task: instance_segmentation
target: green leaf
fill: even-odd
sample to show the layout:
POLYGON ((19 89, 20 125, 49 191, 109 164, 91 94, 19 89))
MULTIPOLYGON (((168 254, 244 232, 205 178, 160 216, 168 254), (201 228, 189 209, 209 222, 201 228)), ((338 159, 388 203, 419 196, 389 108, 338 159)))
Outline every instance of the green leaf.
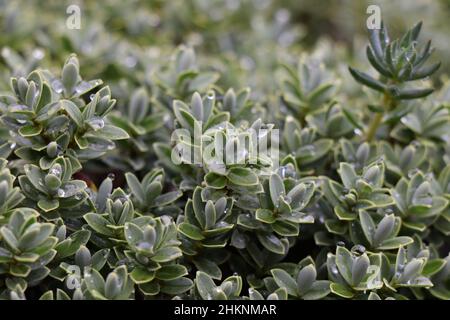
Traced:
POLYGON ((214 298, 214 290, 216 287, 215 283, 213 281, 210 276, 205 273, 201 271, 197 271, 195 281, 196 287, 202 299, 207 300, 213 300, 214 298))
POLYGON ((279 200, 280 196, 284 196, 285 194, 285 190, 283 182, 280 176, 276 174, 272 174, 270 177, 269 183, 270 189, 270 195, 273 203, 277 208, 279 204, 279 200))
POLYGON ((215 225, 216 221, 216 212, 214 204, 211 200, 208 200, 205 207, 205 227, 206 229, 210 229, 215 225))
POLYGON ((345 286, 341 284, 337 283, 331 283, 330 288, 331 292, 341 297, 349 299, 353 297, 354 297, 354 293, 349 289, 345 286))
POLYGON ((157 252, 152 258, 153 261, 160 263, 168 262, 176 259, 183 255, 182 254, 181 250, 177 247, 167 247, 157 251, 157 252))
POLYGON ((416 99, 425 97, 431 94, 431 93, 435 90, 431 88, 427 88, 425 89, 396 89, 394 96, 395 99, 402 100, 416 99))
POLYGON ((4 240, 11 249, 15 251, 18 251, 18 241, 14 234, 11 231, 11 230, 4 226, 0 228, 0 233, 2 236, 2 240, 4 240))
POLYGON ((43 127, 39 124, 30 124, 32 125, 27 125, 20 128, 19 130, 19 134, 23 137, 31 137, 39 135, 42 131, 43 127))
POLYGON ((338 246, 336 250, 336 265, 341 275, 343 276, 347 283, 351 284, 352 282, 352 273, 353 261, 351 253, 346 248, 338 246))
POLYGON ((285 250, 286 250, 283 244, 280 239, 276 236, 272 234, 258 234, 257 237, 261 244, 268 250, 277 254, 285 254, 285 250))
POLYGON ((184 222, 178 226, 178 231, 187 237, 194 240, 201 240, 205 239, 204 235, 203 235, 201 230, 197 227, 191 224, 184 222))
POLYGON ((350 67, 349 66, 349 70, 354 79, 360 83, 380 92, 384 92, 386 89, 386 85, 375 79, 367 74, 363 72, 358 71, 350 67))
POLYGON ((64 86, 67 95, 70 95, 73 91, 75 86, 78 81, 78 67, 75 63, 69 62, 64 65, 62 72, 62 82, 64 86))
POLYGON ((44 294, 43 293, 39 299, 40 300, 54 300, 53 292, 50 290, 46 291, 44 294))
POLYGON ((105 219, 102 215, 95 213, 89 213, 85 215, 84 216, 85 221, 86 220, 90 227, 101 234, 112 237, 113 235, 114 237, 114 233, 111 229, 106 226, 110 224, 110 222, 109 221, 105 219))
POLYGON ((61 100, 60 102, 61 106, 66 112, 69 117, 74 121, 77 126, 77 127, 82 128, 83 126, 83 119, 82 114, 78 106, 73 103, 72 101, 68 100, 61 100))
POLYGON ((182 126, 192 132, 193 132, 195 125, 195 118, 189 113, 189 109, 185 103, 184 105, 184 102, 177 100, 176 99, 173 103, 173 107, 174 113, 177 119, 182 126))
POLYGON ((356 179, 358 178, 354 169, 350 164, 346 163, 342 162, 344 163, 340 163, 340 166, 338 171, 342 181, 344 185, 347 189, 351 189, 354 188, 356 179))
POLYGON ((371 217, 367 211, 363 210, 361 210, 359 214, 360 221, 362 229, 367 240, 371 243, 373 242, 373 238, 375 230, 375 225, 372 218, 371 217))
POLYGON ((257 184, 258 182, 258 178, 256 174, 249 169, 245 168, 241 168, 235 167, 236 168, 231 168, 228 172, 227 177, 232 183, 241 186, 252 186, 257 184))
POLYGON ((222 272, 219 266, 214 262, 209 259, 205 258, 197 258, 193 261, 198 270, 207 273, 210 277, 214 279, 219 280, 222 278, 222 272))
POLYGON ((173 280, 165 281, 162 286, 160 290, 164 293, 173 296, 181 294, 191 289, 193 285, 193 283, 190 279, 185 277, 183 277, 173 280))
POLYGON ((302 295, 309 291, 314 283, 316 279, 317 275, 316 269, 315 269, 314 265, 310 264, 311 265, 306 266, 300 270, 298 274, 296 279, 298 292, 302 295))
POLYGON ((137 199, 140 203, 144 204, 145 202, 146 197, 143 189, 139 181, 135 175, 129 172, 128 171, 125 175, 125 176, 128 186, 133 194, 137 199))
POLYGON ((297 284, 295 280, 285 271, 281 269, 272 269, 271 271, 272 277, 273 275, 274 280, 279 287, 284 288, 286 289, 289 295, 293 296, 297 296, 297 284))
POLYGON ((153 280, 155 276, 155 272, 154 271, 150 271, 142 267, 136 267, 130 274, 130 276, 134 283, 139 284, 147 283, 153 280))
POLYGON ((144 283, 143 284, 139 284, 139 288, 145 296, 152 296, 157 295, 160 291, 160 285, 158 282, 154 281, 150 282, 144 283))
POLYGON ((271 294, 267 297, 267 300, 287 300, 288 298, 288 294, 285 288, 280 288, 276 290, 275 291, 275 292, 271 294))
POLYGON ((21 264, 12 264, 11 263, 9 273, 10 271, 11 275, 18 277, 25 277, 29 275, 31 271, 31 267, 27 265, 21 264))
POLYGON ((263 209, 259 208, 261 209, 257 209, 256 214, 256 219, 265 223, 266 223, 270 224, 275 222, 276 220, 276 219, 272 211, 267 209, 263 209))
POLYGON ((213 172, 210 172, 205 175, 205 181, 208 187, 210 187, 216 189, 223 189, 226 185, 227 181, 227 177, 213 172))
POLYGON ((383 241, 391 236, 395 226, 395 216, 393 214, 383 217, 383 218, 378 225, 375 232, 373 239, 374 243, 377 244, 383 242, 383 241))
POLYGON ((362 280, 366 274, 369 266, 370 265, 370 261, 367 255, 365 253, 361 256, 360 256, 353 261, 352 269, 351 270, 352 278, 352 282, 351 282, 353 286, 358 286, 358 285, 362 280))
POLYGON ((298 236, 299 232, 299 224, 293 222, 287 221, 277 221, 271 225, 273 230, 278 234, 282 236, 288 237, 291 236, 298 236))
POLYGON ((446 265, 446 260, 444 259, 431 259, 429 260, 428 260, 422 272, 423 275, 427 277, 430 277, 434 275, 443 269, 446 265))
POLYGON ((337 205, 334 209, 334 211, 339 220, 348 221, 356 220, 357 214, 353 212, 350 212, 340 205, 337 205))
POLYGON ((56 199, 40 199, 37 204, 39 208, 45 212, 48 212, 57 209, 59 206, 59 201, 56 199))
POLYGON ((183 194, 181 191, 177 190, 178 191, 173 191, 160 195, 154 199, 154 201, 153 205, 155 206, 162 207, 168 205, 172 203, 183 195, 183 194))
POLYGON ((96 138, 97 137, 107 139, 115 140, 119 140, 128 139, 129 137, 128 133, 124 130, 118 127, 112 125, 106 124, 105 124, 103 128, 94 132, 93 136, 94 134, 96 138))
POLYGON ((323 280, 319 280, 319 281, 314 282, 309 290, 303 295, 302 294, 302 299, 307 300, 317 300, 322 299, 328 295, 331 292, 330 287, 330 281, 323 280))
POLYGON ((402 236, 393 238, 384 241, 376 248, 379 250, 389 250, 396 249, 402 246, 405 246, 409 244, 413 243, 414 240, 412 238, 405 236, 402 236))
POLYGON ((219 78, 221 76, 217 73, 211 72, 202 72, 202 73, 195 77, 189 84, 189 91, 203 91, 209 86, 216 82, 219 78))
POLYGON ((174 280, 188 274, 186 267, 182 266, 183 265, 173 264, 175 265, 171 265, 163 266, 159 269, 156 271, 156 275, 155 275, 157 279, 168 281, 169 280, 174 280))

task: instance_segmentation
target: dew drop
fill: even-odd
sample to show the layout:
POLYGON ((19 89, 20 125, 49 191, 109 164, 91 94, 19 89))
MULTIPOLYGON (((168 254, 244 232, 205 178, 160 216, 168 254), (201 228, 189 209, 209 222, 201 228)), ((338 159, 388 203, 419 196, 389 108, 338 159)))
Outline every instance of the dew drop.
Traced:
POLYGON ((411 179, 415 174, 419 172, 420 171, 416 168, 409 170, 408 173, 408 177, 411 179))
POLYGON ((124 59, 124 65, 129 68, 130 68, 130 69, 135 67, 137 63, 137 59, 134 57, 130 55, 128 56, 124 59))
POLYGON ((83 194, 80 192, 78 193, 76 193, 74 197, 75 197, 76 200, 81 200, 83 198, 83 194))
POLYGON ((44 51, 40 49, 35 49, 32 53, 33 58, 37 60, 41 60, 44 56, 44 51))
POLYGON ((58 197, 64 197, 65 195, 65 191, 64 190, 60 188, 60 189, 57 190, 57 193, 58 197))
POLYGON ((164 216, 160 216, 162 217, 160 218, 163 223, 163 224, 168 225, 171 223, 171 220, 169 216, 165 215, 162 215, 164 216))
POLYGON ((363 245, 357 244, 359 245, 355 245, 351 250, 353 253, 360 254, 364 254, 366 250, 366 249, 363 245))
POLYGON ((52 174, 56 176, 60 176, 61 172, 61 168, 59 166, 55 166, 53 167, 49 170, 49 174, 52 174))
POLYGON ((224 221, 221 221, 217 223, 216 226, 217 228, 221 228, 229 226, 229 225, 228 223, 224 221))
POLYGON ((337 275, 339 272, 336 266, 332 266, 331 271, 333 274, 337 275))
POLYGON ((103 128, 105 124, 103 119, 100 117, 95 117, 89 120, 90 127, 91 126, 94 130, 98 130, 103 128))
POLYGON ((146 242, 141 242, 139 243, 138 243, 136 247, 141 250, 150 250, 152 249, 152 245, 150 243, 146 242))
POLYGON ((62 83, 59 79, 55 79, 52 83, 52 87, 55 92, 58 93, 62 93, 64 89, 64 87, 62 83))
POLYGON ((286 168, 284 165, 282 168, 281 166, 279 170, 281 178, 285 178, 286 172, 286 168))
POLYGON ((87 91, 91 89, 91 85, 87 82, 84 81, 80 83, 75 89, 76 93, 80 94, 87 91))

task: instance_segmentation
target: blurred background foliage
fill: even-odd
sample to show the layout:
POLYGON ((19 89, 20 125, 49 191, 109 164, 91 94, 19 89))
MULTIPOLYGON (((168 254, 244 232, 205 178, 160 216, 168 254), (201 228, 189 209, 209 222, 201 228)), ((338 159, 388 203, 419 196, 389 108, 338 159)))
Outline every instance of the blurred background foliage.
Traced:
MULTIPOLYGON (((113 86, 133 86, 146 81, 150 82, 152 72, 171 56, 176 46, 183 44, 194 48, 200 65, 223 72, 218 84, 223 87, 236 86, 251 86, 254 99, 262 98, 262 93, 277 91, 273 75, 280 61, 287 63, 296 61, 301 53, 308 52, 319 58, 330 69, 334 68, 344 80, 348 75, 344 66, 351 60, 362 61, 364 54, 366 9, 369 4, 380 4, 383 19, 389 22, 391 34, 399 34, 420 19, 427 22, 422 37, 433 38, 437 53, 443 64, 439 73, 447 73, 450 68, 450 45, 446 38, 450 25, 449 18, 450 0, 410 0, 380 1, 323 0, 177 0, 119 1, 115 0, 95 1, 26 0, 18 1, 0 0, 0 45, 3 57, 1 67, 13 73, 25 73, 33 68, 36 64, 48 68, 62 64, 69 53, 76 52, 82 62, 82 73, 88 78, 102 78, 113 86), (71 30, 66 27, 66 8, 73 3, 81 7, 81 30, 71 30), (6 65, 5 56, 18 54, 22 67, 6 65)), ((3 78, 0 84, 1 91, 7 87, 10 73, 1 71, 3 78)), ((113 90, 120 102, 121 97, 119 90, 113 90)))

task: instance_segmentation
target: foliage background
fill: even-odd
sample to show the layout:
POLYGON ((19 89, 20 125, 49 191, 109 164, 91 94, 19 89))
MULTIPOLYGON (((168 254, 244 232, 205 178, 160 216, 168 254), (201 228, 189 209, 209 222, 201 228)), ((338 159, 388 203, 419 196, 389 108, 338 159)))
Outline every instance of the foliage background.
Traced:
MULTIPOLYGON (((125 117, 134 97, 139 100, 139 90, 145 89, 152 115, 164 125, 131 141, 116 141, 116 148, 102 156, 84 161, 82 170, 73 174, 74 178, 85 180, 94 194, 109 174, 114 173, 114 186, 127 190, 125 172, 134 172, 140 181, 151 170, 165 165, 151 147, 153 143, 168 143, 173 124, 172 103, 176 98, 190 104, 193 91, 199 91, 203 97, 212 87, 220 101, 230 87, 237 91, 250 87, 249 101, 265 123, 274 123, 276 127, 285 128, 292 111, 286 111, 285 95, 287 90, 283 85, 280 64, 295 66, 301 56, 316 59, 325 65, 324 81, 330 80, 340 89, 324 100, 338 102, 337 112, 341 117, 343 110, 351 110, 361 128, 342 120, 350 129, 339 137, 328 131, 321 117, 300 124, 318 131, 320 138, 329 139, 337 146, 344 138, 352 141, 356 149, 362 142, 359 137, 371 116, 367 110, 368 101, 379 98, 364 89, 349 75, 348 64, 363 70, 368 69, 365 53, 367 34, 365 29, 366 9, 369 4, 380 4, 383 18, 392 36, 399 36, 420 20, 424 21, 421 39, 431 39, 436 50, 430 62, 441 61, 442 65, 433 78, 422 81, 439 89, 431 98, 427 98, 427 105, 434 105, 434 100, 445 105, 443 118, 448 120, 449 95, 447 77, 450 70, 450 45, 448 39, 450 4, 448 0, 345 1, 279 0, 227 0, 71 1, 14 1, 0 0, 0 44, 2 58, 0 62, 0 93, 10 95, 10 77, 25 77, 36 68, 48 69, 54 74, 59 74, 69 55, 75 52, 80 62, 80 75, 85 79, 100 79, 111 88, 112 98, 118 100, 110 119, 125 117), (175 90, 170 79, 177 53, 193 47, 196 57, 195 68, 215 80, 197 90, 175 90), (81 30, 69 30, 66 26, 66 7, 78 3, 82 9, 81 30)), ((230 289, 224 284, 221 290, 228 299, 242 296, 259 297, 257 293, 243 292, 250 287, 258 288, 264 296, 283 298, 285 293, 277 290, 292 285, 281 280, 286 275, 276 270, 286 270, 299 284, 299 291, 286 293, 291 298, 304 296, 297 275, 303 267, 314 264, 320 279, 340 283, 341 279, 332 279, 325 275, 332 262, 326 262, 325 251, 336 253, 336 243, 346 240, 348 249, 357 244, 337 236, 333 240, 335 245, 325 245, 324 252, 313 234, 324 230, 323 221, 316 220, 314 227, 307 226, 283 261, 298 265, 265 266, 254 273, 248 267, 234 266, 235 261, 221 265, 223 277, 212 277, 222 282, 228 275, 234 289, 240 282, 232 273, 238 270, 244 281, 244 291, 230 289)), ((432 172, 437 176, 450 162, 449 124, 447 120, 442 130, 446 135, 428 137, 425 132, 419 132, 406 140, 383 133, 378 138, 402 149, 413 143, 417 145, 436 144, 438 151, 428 153, 427 157, 437 156, 437 163, 420 163, 416 166, 425 173, 432 172)), ((449 252, 448 233, 443 234, 428 225, 429 231, 416 234, 402 231, 402 235, 414 237, 416 246, 421 247, 420 238, 430 245, 431 259, 443 261, 449 252)), ((314 164, 297 170, 302 178, 324 175, 339 182, 338 167, 343 160, 337 150, 336 161, 326 164, 314 164)), ((405 292, 378 292, 381 297, 410 298, 449 297, 448 267, 437 293, 431 294, 415 289, 405 292)), ((186 264, 190 279, 196 278, 196 291, 184 298, 211 297, 200 288, 213 286, 207 276, 194 274, 199 265, 186 264)), ((164 192, 174 192, 180 189, 179 173, 166 169, 164 192)), ((329 297, 368 298, 360 295, 360 288, 335 288, 329 297)), ((37 298, 43 293, 61 286, 45 280, 44 284, 26 292, 28 297, 37 298)), ((8 166, 14 176, 23 175, 22 162, 13 154, 8 156, 8 166)), ((186 188, 174 202, 183 212, 188 198, 193 198, 193 188, 186 188)), ((2 125, 0 129, 0 143, 12 143, 9 129, 2 125)), ((15 285, 6 286, 5 276, 0 275, 4 284, 3 293, 10 298, 15 285)), ((132 296, 124 284, 121 292, 110 297, 125 298, 132 296)), ((383 187, 394 189, 398 178, 388 178, 383 187)), ((93 253, 102 248, 94 241, 85 244, 93 253)), ((101 273, 105 278, 114 267, 114 261, 101 273)), ((63 219, 68 226, 68 235, 78 227, 63 219)), ((165 293, 155 297, 171 298, 177 294, 165 293)), ((238 248, 228 246, 232 255, 237 256, 238 248)), ((14 297, 23 298, 20 284, 14 297)), ((401 175, 408 179, 408 170, 401 168, 401 175)), ((154 208, 158 205, 145 203, 141 207, 154 208)), ((56 226, 54 233, 64 222, 53 222, 56 226)), ((134 207, 145 212, 134 200, 134 207)), ((119 277, 127 277, 121 268, 119 277)), ((327 156, 334 157, 333 151, 327 151, 327 156)), ((28 204, 30 208, 38 209, 35 204, 28 204)), ((388 257, 395 265, 395 257, 388 257)), ((74 294, 66 289, 68 297, 74 294)), ((239 119, 232 119, 236 126, 239 119)), ((390 254, 400 255, 399 250, 390 254)))

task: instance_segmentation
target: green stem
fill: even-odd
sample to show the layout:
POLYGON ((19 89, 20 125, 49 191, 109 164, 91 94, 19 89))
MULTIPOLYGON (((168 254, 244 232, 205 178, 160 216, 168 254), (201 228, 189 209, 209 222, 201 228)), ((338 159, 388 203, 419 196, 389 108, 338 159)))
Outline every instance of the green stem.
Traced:
MULTIPOLYGON (((375 115, 367 131, 366 136, 366 141, 368 142, 372 141, 376 134, 377 130, 381 123, 384 115, 384 112, 380 112, 375 115)), ((392 99, 389 94, 384 94, 383 99, 383 104, 384 110, 390 110, 394 108, 395 106, 395 100, 392 99)))
POLYGON ((380 124, 381 124, 384 113, 380 112, 381 113, 376 113, 376 114, 371 123, 367 131, 366 136, 366 141, 368 142, 372 141, 380 124))

